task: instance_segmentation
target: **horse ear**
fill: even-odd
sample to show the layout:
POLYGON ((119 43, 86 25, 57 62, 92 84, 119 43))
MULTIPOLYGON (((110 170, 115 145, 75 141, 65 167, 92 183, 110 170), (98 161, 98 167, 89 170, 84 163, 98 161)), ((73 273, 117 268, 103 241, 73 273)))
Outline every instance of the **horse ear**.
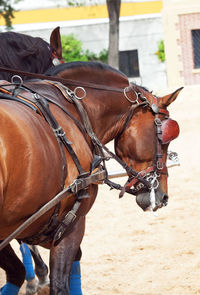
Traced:
POLYGON ((178 89, 174 92, 168 95, 161 97, 160 100, 162 106, 167 106, 171 104, 176 99, 180 92, 184 87, 182 87, 178 89))
POLYGON ((50 38, 50 44, 52 48, 54 53, 56 54, 57 58, 61 60, 62 58, 62 48, 60 32, 60 27, 56 27, 52 32, 50 38))

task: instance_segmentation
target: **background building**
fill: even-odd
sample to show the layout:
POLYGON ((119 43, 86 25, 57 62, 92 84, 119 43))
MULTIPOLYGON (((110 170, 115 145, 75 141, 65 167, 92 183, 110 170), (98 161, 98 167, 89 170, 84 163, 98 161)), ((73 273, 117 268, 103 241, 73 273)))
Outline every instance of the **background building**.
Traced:
POLYGON ((200 0, 163 0, 163 22, 165 46, 168 86, 173 87, 181 85, 189 85, 200 84, 200 0))
MULTIPOLYGON (((137 0, 131 1, 126 1, 122 0, 120 22, 120 36, 119 40, 120 58, 120 70, 124 71, 131 80, 135 80, 136 82, 156 91, 167 87, 167 83, 165 67, 165 63, 160 62, 156 54, 159 42, 163 39, 163 29, 161 13, 162 9, 162 1, 137 0)), ((59 0, 33 1, 23 0, 18 3, 16 7, 20 10, 15 13, 15 18, 13 22, 14 30, 20 32, 36 36, 40 36, 48 41, 52 29, 59 25, 61 28, 61 34, 66 35, 73 33, 78 39, 82 41, 84 49, 88 49, 98 54, 103 49, 108 48, 108 14, 105 0, 93 0, 95 1, 86 0, 81 2, 87 6, 75 7, 66 7, 66 1, 59 0)))

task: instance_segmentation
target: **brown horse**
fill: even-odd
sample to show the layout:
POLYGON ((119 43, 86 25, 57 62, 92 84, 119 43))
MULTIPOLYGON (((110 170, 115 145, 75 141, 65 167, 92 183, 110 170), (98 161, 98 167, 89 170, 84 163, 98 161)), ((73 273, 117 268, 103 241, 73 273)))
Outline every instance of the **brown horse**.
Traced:
MULTIPOLYGON (((121 192, 121 197, 124 192, 135 193, 139 205, 144 210, 150 209, 155 210, 167 204, 167 173, 166 162, 168 143, 178 135, 178 124, 169 118, 167 106, 174 101, 179 93, 180 89, 169 95, 158 98, 144 88, 130 83, 125 75, 108 66, 97 63, 79 63, 62 64, 51 71, 50 75, 57 75, 57 79, 74 79, 61 81, 74 90, 74 93, 58 85, 56 87, 50 82, 33 81, 24 83, 21 87, 17 87, 16 94, 21 97, 29 97, 31 101, 35 100, 34 107, 30 108, 26 105, 10 99, 7 93, 5 99, 0 99, 0 126, 1 144, 0 165, 1 169, 0 202, 0 239, 3 240, 33 214, 62 190, 63 186, 68 187, 76 179, 85 181, 92 172, 91 166, 97 168, 99 163, 93 155, 98 154, 97 159, 104 161, 101 151, 102 145, 114 139, 116 152, 128 173, 129 178, 121 192), (45 120, 40 114, 43 108, 45 120), (79 104, 79 99, 86 94, 79 104)), ((35 244, 39 244, 50 249, 50 294, 70 294, 68 280, 71 266, 84 235, 85 223, 85 218, 95 200, 98 187, 96 183, 89 183, 79 191, 75 190, 57 205, 44 214, 18 235, 17 239, 35 244), (69 213, 74 216, 69 221, 69 213)), ((12 283, 21 286, 24 279, 24 271, 22 265, 8 244, 0 253, 0 266, 7 272, 7 280, 12 283), (13 260, 18 265, 13 267, 13 260), (16 274, 16 266, 19 270, 16 274)), ((9 90, 9 86, 4 88, 4 93, 9 90)))
MULTIPOLYGON (((0 33, 0 67, 11 68, 17 70, 27 71, 33 73, 44 73, 48 69, 63 62, 60 29, 61 28, 57 27, 51 32, 49 43, 39 37, 34 37, 24 34, 13 32, 8 32, 0 33)), ((35 264, 35 271, 39 279, 39 285, 43 284, 48 281, 47 277, 48 271, 47 267, 41 258, 35 245, 33 249, 32 247, 32 252, 35 264)), ((0 79, 11 80, 13 74, 5 71, 0 71, 0 79)), ((37 281, 35 281, 35 286, 33 285, 33 281, 27 281, 27 292, 30 292, 30 289, 35 289, 38 287, 37 281)), ((27 79, 26 75, 21 77, 24 79, 27 79)))

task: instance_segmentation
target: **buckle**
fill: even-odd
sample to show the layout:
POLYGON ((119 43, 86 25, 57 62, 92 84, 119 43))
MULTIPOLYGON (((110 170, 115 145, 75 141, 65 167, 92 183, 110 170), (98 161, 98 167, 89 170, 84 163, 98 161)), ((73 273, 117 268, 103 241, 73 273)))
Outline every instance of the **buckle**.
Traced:
POLYGON ((162 124, 161 120, 158 118, 156 118, 154 119, 155 125, 160 127, 162 124))
POLYGON ((71 192, 75 194, 80 190, 80 186, 82 183, 81 179, 75 179, 71 185, 70 186, 71 192))
POLYGON ((164 167, 164 163, 163 162, 157 161, 156 166, 158 170, 162 170, 164 167))

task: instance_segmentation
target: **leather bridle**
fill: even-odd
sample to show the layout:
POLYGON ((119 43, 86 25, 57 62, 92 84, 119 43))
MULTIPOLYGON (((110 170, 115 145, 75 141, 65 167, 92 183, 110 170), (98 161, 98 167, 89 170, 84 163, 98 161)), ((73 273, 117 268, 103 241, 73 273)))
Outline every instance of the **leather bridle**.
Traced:
POLYGON ((149 190, 156 189, 159 184, 158 178, 160 177, 160 174, 164 174, 168 175, 167 168, 165 163, 163 159, 162 144, 162 132, 161 125, 162 127, 162 122, 160 118, 160 115, 164 116, 165 119, 169 117, 169 113, 166 109, 159 107, 158 97, 152 96, 153 100, 150 102, 141 92, 137 92, 134 88, 132 83, 124 89, 124 95, 129 102, 131 103, 131 107, 127 116, 124 124, 122 129, 120 133, 116 139, 117 142, 127 127, 135 111, 139 107, 147 107, 151 110, 154 115, 154 121, 156 132, 156 146, 155 150, 156 150, 154 159, 152 165, 141 171, 137 173, 137 175, 131 176, 129 173, 129 178, 120 193, 121 198, 125 192, 137 193, 141 190, 145 188, 149 190), (129 91, 133 91, 136 98, 133 100, 129 98, 127 94, 129 91), (146 186, 145 183, 141 182, 138 177, 145 179, 150 183, 150 186, 146 186))

